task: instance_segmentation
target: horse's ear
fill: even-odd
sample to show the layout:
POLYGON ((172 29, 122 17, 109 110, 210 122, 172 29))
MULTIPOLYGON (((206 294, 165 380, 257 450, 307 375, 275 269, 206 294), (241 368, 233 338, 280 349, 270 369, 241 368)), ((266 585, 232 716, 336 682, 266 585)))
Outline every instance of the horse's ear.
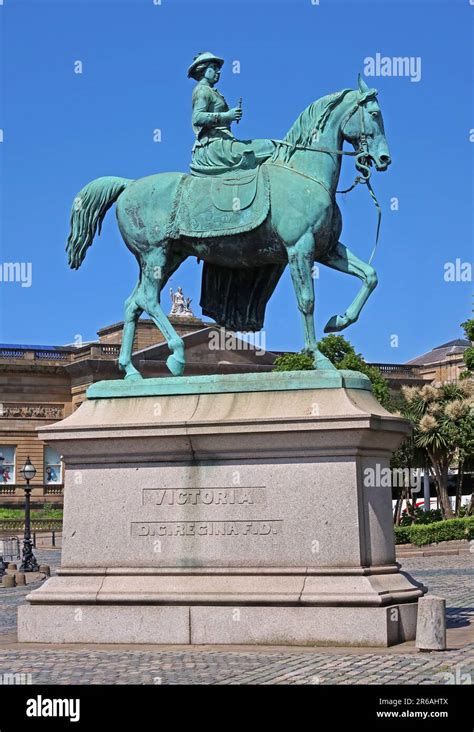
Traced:
POLYGON ((369 88, 362 77, 360 73, 358 75, 358 83, 359 91, 362 93, 369 91, 369 88))

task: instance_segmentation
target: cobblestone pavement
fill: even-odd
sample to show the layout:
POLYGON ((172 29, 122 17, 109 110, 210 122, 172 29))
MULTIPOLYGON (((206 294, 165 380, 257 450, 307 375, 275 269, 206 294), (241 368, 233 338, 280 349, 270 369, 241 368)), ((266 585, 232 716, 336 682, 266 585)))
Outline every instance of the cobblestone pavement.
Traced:
POLYGON ((401 561, 402 569, 407 571, 416 579, 428 587, 430 594, 438 595, 446 598, 447 627, 457 627, 474 621, 474 554, 467 553, 456 556, 448 556, 409 558, 401 561))
MULTIPOLYGON (((31 584, 10 589, 0 589, 0 639, 2 633, 16 631, 16 626, 17 610, 18 606, 24 602, 26 595, 38 587, 40 583, 31 583, 31 584)), ((60 550, 43 550, 35 549, 34 553, 39 564, 49 564, 52 574, 60 565, 60 550)), ((21 561, 16 561, 18 567, 21 561)))
MULTIPOLYGON (((56 647, 23 649, 6 648, 2 639, 10 638, 16 626, 16 610, 31 587, 0 591, 0 675, 14 673, 31 674, 28 680, 34 684, 270 684, 469 684, 474 677, 474 642, 454 650, 431 654, 416 653, 412 644, 406 644, 398 650, 313 649, 249 648, 235 650, 200 648, 170 650, 150 647, 118 649, 83 647, 77 649, 56 647)), ((408 558, 403 561, 403 568, 428 587, 431 593, 446 597, 448 626, 454 629, 468 626, 474 614, 474 604, 472 595, 473 555, 408 558)), ((59 551, 37 550, 38 559, 55 567, 59 562, 59 551)))

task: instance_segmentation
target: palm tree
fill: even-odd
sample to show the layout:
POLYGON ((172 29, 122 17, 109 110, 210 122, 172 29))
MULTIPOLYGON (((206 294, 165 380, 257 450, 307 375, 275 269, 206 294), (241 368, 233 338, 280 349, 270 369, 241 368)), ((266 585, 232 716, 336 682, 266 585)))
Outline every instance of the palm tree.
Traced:
MULTIPOLYGON (((474 448, 474 379, 467 378, 457 383, 447 383, 417 387, 402 387, 404 402, 401 408, 402 413, 411 421, 414 431, 413 435, 414 445, 425 450, 433 471, 438 497, 444 518, 452 518, 454 514, 448 497, 448 475, 449 467, 454 464, 458 464, 458 473, 462 474, 463 466, 467 460, 472 459, 474 448)), ((460 501, 460 487, 458 485, 456 507, 458 509, 460 501)))

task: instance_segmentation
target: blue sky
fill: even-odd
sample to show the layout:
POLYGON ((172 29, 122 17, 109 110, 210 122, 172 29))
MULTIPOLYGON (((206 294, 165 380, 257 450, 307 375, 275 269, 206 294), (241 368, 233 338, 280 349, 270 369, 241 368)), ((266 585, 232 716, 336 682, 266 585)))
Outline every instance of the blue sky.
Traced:
MULTIPOLYGON (((469 133, 474 126, 472 83, 472 26, 474 7, 466 0, 319 0, 227 0, 223 1, 149 0, 4 0, 0 6, 2 69, 0 125, 2 129, 0 199, 1 203, 0 262, 32 262, 32 287, 0 281, 0 343, 65 344, 80 336, 85 340, 94 339, 98 328, 122 319, 122 305, 137 280, 137 264, 121 240, 113 210, 107 214, 102 236, 95 240, 80 271, 69 271, 64 250, 72 201, 84 184, 103 174, 137 178, 157 172, 188 169, 193 138, 190 122, 191 83, 185 70, 198 50, 211 50, 227 60, 218 86, 232 107, 242 96, 244 116, 235 133, 242 138, 283 136, 306 104, 323 95, 355 84, 368 56, 421 58, 421 79, 413 82, 409 76, 366 78, 368 85, 377 87, 393 162, 388 172, 373 175, 373 184, 383 209, 381 239, 375 263, 380 282, 357 323, 343 333, 371 361, 402 362, 462 334, 458 324, 470 315, 472 281, 445 281, 446 264, 472 260, 472 149, 469 133), (153 130, 160 128, 163 141, 154 143, 153 130), (240 61, 240 74, 231 73, 233 60, 240 61), (398 198, 398 212, 389 208, 392 197, 398 198), (82 61, 82 74, 74 73, 76 61, 82 61)), ((267 309, 266 347, 299 351, 304 342, 289 273, 285 273, 267 309)), ((375 235, 376 213, 366 190, 360 188, 339 201, 345 222, 341 240, 363 259, 369 257, 375 235)), ((319 336, 330 315, 343 312, 358 289, 358 280, 322 267, 316 285, 316 323, 319 336)), ((174 288, 181 284, 199 311, 200 266, 189 259, 172 279, 174 288)), ((347 187, 354 178, 353 162, 346 158, 339 187, 347 187)), ((167 291, 162 300, 169 307, 167 291)))

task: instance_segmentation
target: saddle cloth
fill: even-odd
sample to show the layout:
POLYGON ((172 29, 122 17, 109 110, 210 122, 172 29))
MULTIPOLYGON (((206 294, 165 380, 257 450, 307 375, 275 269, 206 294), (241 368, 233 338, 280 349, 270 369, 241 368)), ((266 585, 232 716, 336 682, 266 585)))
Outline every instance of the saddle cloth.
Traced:
POLYGON ((270 206, 270 191, 268 171, 265 165, 261 165, 257 170, 236 172, 230 175, 216 177, 206 176, 183 176, 177 195, 174 219, 170 227, 171 238, 186 236, 199 238, 232 235, 249 231, 260 225, 267 217, 270 206))

